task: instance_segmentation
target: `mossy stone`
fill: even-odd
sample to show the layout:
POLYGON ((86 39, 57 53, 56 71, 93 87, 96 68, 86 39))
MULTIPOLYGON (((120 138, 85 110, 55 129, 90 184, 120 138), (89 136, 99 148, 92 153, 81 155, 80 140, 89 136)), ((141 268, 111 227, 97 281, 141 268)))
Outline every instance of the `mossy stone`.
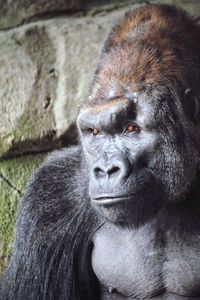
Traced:
POLYGON ((44 155, 29 155, 25 157, 21 158, 17 158, 0 162, 0 189, 1 193, 0 198, 0 274, 8 262, 12 247, 13 236, 15 220, 17 206, 22 196, 24 189, 29 178, 36 168, 41 164, 44 159, 44 155))

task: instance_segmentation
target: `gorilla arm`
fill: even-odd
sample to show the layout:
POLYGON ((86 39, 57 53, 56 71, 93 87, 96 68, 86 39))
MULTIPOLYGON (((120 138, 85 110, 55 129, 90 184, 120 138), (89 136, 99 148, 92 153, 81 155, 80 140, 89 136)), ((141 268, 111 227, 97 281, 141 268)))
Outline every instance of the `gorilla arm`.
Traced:
POLYGON ((51 300, 76 299, 94 299, 97 292, 96 282, 91 267, 91 263, 86 262, 90 257, 91 246, 90 241, 90 236, 97 226, 97 221, 94 213, 92 213, 87 194, 87 184, 85 184, 84 167, 81 161, 81 148, 75 147, 67 150, 54 152, 33 177, 28 187, 21 203, 17 219, 16 230, 16 235, 13 252, 10 264, 4 276, 0 290, 1 300, 17 300, 26 299, 33 300, 46 299, 51 300))

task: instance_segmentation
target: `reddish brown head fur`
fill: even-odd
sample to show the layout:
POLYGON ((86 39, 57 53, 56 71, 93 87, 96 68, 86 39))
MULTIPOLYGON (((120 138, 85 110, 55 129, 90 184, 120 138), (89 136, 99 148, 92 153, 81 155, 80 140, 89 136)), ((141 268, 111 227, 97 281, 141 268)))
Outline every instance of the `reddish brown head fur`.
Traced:
POLYGON ((109 100, 109 95, 110 91, 117 95, 139 91, 143 91, 153 86, 173 84, 176 82, 181 82, 191 86, 195 89, 199 89, 200 51, 200 29, 194 19, 190 18, 183 11, 172 6, 162 5, 145 5, 127 14, 117 26, 116 25, 107 40, 96 73, 91 97, 89 103, 91 105, 102 104, 109 100))

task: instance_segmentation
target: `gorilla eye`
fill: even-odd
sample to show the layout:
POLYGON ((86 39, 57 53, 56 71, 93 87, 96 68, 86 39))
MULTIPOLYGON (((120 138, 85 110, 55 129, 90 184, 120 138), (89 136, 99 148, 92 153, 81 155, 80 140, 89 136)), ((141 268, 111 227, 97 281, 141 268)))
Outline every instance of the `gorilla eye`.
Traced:
POLYGON ((127 125, 125 132, 128 133, 136 133, 140 131, 140 128, 136 125, 132 123, 131 123, 127 125))
POLYGON ((95 127, 92 131, 93 135, 98 135, 100 132, 100 130, 96 129, 95 127))

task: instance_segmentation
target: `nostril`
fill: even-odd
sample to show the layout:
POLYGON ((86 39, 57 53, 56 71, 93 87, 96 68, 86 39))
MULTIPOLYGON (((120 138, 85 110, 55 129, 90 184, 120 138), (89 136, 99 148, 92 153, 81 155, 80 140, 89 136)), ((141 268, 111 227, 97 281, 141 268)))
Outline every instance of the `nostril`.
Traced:
POLYGON ((99 167, 95 167, 94 169, 94 173, 96 177, 101 177, 105 175, 104 171, 100 168, 99 167))
POLYGON ((108 170, 108 174, 109 176, 116 175, 116 172, 117 174, 120 170, 120 168, 118 167, 113 167, 112 169, 108 170))
POLYGON ((95 167, 93 171, 96 178, 105 177, 107 174, 108 176, 109 177, 110 177, 114 175, 118 175, 116 174, 120 172, 120 168, 116 166, 114 167, 108 168, 107 170, 103 170, 103 169, 99 167, 95 167))

